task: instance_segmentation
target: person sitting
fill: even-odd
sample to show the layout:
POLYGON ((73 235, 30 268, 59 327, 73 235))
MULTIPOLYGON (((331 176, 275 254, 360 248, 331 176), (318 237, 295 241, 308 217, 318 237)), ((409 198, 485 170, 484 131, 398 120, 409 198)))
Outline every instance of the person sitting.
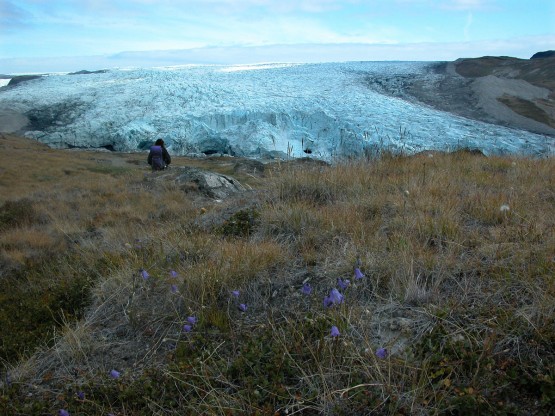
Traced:
POLYGON ((166 168, 171 162, 171 158, 166 148, 162 139, 157 139, 154 145, 151 146, 147 161, 149 165, 151 165, 153 170, 162 170, 166 168))

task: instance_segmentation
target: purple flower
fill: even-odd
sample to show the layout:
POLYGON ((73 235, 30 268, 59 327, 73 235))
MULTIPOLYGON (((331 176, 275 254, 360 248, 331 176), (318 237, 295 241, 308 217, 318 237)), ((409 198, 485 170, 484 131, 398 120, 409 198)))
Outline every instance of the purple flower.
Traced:
POLYGON ((234 297, 238 298, 240 294, 240 291, 238 290, 234 290, 231 292, 234 297))
POLYGON ((329 296, 325 297, 323 302, 324 306, 324 308, 327 308, 337 304, 341 304, 343 302, 344 296, 337 289, 333 288, 330 292, 329 296))
POLYGON ((149 274, 145 269, 141 269, 140 272, 143 278, 144 279, 146 280, 147 279, 151 276, 149 274))
POLYGON ((175 278, 179 277, 178 276, 178 274, 175 270, 171 270, 170 273, 170 277, 175 278))
POLYGON ((376 356, 381 359, 385 359, 388 355, 388 352, 386 348, 378 348, 376 351, 376 356))
POLYGON ((110 372, 110 376, 115 379, 119 378, 120 376, 120 372, 116 371, 118 370, 112 369, 110 372))
POLYGON ((356 280, 362 279, 364 276, 364 275, 357 266, 354 271, 354 276, 356 280))
POLYGON ((246 304, 243 304, 243 303, 238 306, 238 307, 240 311, 245 312, 246 312, 247 308, 246 304))
POLYGON ((310 284, 309 283, 305 283, 302 288, 301 290, 303 294, 308 295, 310 295, 312 291, 312 288, 310 284))
POLYGON ((171 291, 172 293, 176 293, 178 292, 178 288, 177 285, 173 284, 171 286, 171 291))
POLYGON ((187 321, 190 323, 188 324, 195 325, 197 322, 197 318, 193 316, 189 316, 187 319, 187 321))
POLYGON ((85 393, 81 391, 80 391, 76 393, 77 397, 81 400, 84 400, 85 398, 85 393))
POLYGON ((191 331, 192 330, 192 326, 188 324, 185 324, 183 327, 183 331, 187 333, 191 331))
POLYGON ((60 409, 58 413, 59 415, 60 416, 70 416, 69 412, 64 409, 60 409))
POLYGON ((333 304, 339 304, 343 302, 343 300, 344 296, 336 289, 334 288, 330 290, 329 298, 333 304))
POLYGON ((341 290, 345 290, 350 284, 350 280, 348 279, 343 280, 340 278, 338 278, 337 281, 337 283, 339 287, 341 290))
POLYGON ((332 326, 331 329, 330 334, 332 337, 336 337, 340 335, 340 333, 337 327, 338 326, 332 326))

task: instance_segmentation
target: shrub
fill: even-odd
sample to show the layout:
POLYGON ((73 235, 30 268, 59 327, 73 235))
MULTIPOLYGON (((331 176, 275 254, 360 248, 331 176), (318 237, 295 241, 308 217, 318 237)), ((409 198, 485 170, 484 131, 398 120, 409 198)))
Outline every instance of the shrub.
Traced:
POLYGON ((253 208, 241 210, 235 213, 228 219, 224 223, 220 228, 220 232, 227 237, 246 237, 251 236, 258 224, 259 212, 253 208))
POLYGON ((0 231, 14 227, 27 226, 39 222, 39 216, 34 208, 31 200, 27 199, 21 199, 16 201, 6 201, 0 208, 0 231))

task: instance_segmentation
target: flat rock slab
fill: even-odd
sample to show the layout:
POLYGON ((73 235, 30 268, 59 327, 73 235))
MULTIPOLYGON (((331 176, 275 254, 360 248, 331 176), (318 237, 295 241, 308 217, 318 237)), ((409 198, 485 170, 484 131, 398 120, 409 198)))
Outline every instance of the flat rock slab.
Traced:
POLYGON ((210 198, 222 200, 239 193, 245 192, 246 188, 234 178, 229 176, 199 169, 190 167, 174 167, 160 172, 153 172, 152 175, 147 177, 147 180, 152 181, 169 183, 173 183, 179 186, 179 188, 188 193, 192 192, 201 194, 210 198))

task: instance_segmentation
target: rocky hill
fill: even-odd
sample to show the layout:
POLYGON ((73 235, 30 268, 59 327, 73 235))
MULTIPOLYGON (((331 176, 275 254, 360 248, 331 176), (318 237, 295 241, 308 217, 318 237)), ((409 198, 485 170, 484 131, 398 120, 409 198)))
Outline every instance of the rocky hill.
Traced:
POLYGON ((423 79, 409 80, 406 93, 416 99, 439 109, 455 113, 463 116, 501 125, 523 129, 542 134, 555 135, 555 56, 549 51, 536 54, 530 59, 520 59, 509 57, 487 57, 461 59, 451 62, 437 64, 434 69, 438 75, 437 82, 431 83, 423 79))

